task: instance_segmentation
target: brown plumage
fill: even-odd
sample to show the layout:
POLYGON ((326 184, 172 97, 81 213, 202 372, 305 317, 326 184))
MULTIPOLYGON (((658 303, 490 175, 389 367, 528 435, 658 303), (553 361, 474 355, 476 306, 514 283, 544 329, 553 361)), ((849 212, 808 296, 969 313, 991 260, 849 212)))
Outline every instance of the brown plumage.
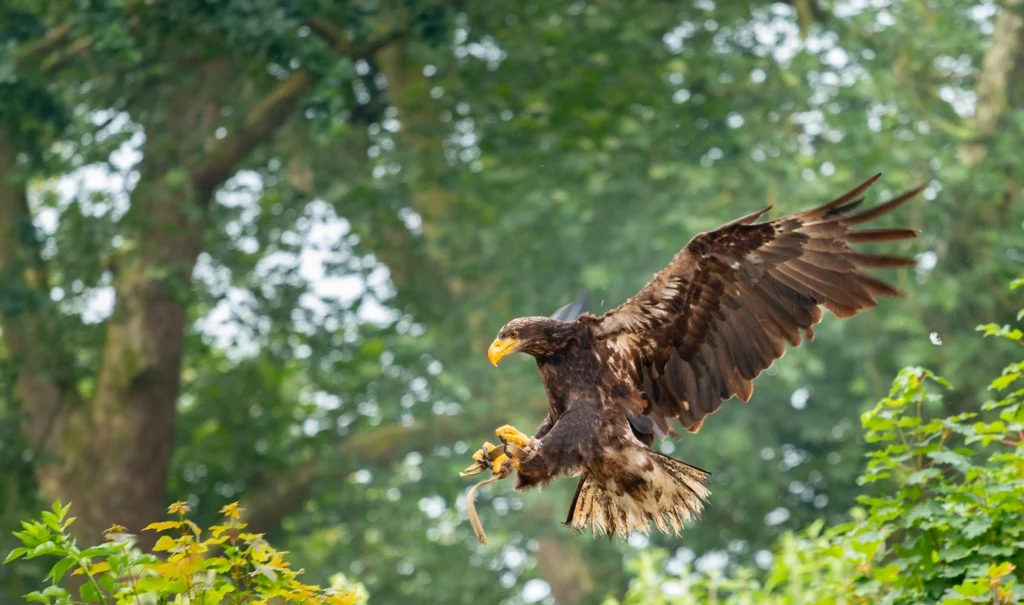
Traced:
POLYGON ((770 207, 693 238, 635 297, 600 317, 584 314, 572 321, 539 317, 515 319, 503 327, 489 354, 494 364, 508 353, 521 352, 535 356, 549 399, 549 414, 534 436, 543 443, 540 455, 519 467, 516 488, 522 490, 542 486, 561 473, 582 475, 566 523, 574 529, 624 536, 633 530, 648 531, 652 522, 659 530, 678 532, 684 522, 699 514, 707 497, 706 472, 652 450, 654 438, 668 434, 670 419, 677 419, 687 431, 697 432, 706 418, 732 396, 747 402, 753 393, 752 381, 791 347, 813 338, 813 326, 822 320, 822 306, 842 319, 876 306, 878 298, 900 296, 898 289, 863 272, 862 268, 906 267, 915 264, 911 258, 870 254, 852 249, 849 245, 912 239, 918 232, 904 228, 855 229, 903 205, 920 191, 920 187, 877 207, 856 212, 865 191, 881 176, 877 175, 845 195, 812 210, 755 225, 770 207))

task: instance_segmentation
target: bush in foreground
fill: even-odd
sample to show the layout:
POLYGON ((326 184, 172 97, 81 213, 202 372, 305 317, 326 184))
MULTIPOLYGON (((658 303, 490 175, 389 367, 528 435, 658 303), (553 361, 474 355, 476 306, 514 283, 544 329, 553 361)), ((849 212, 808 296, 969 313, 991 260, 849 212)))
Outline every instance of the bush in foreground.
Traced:
POLYGON ((168 603, 187 603, 194 605, 284 603, 303 603, 329 605, 353 605, 365 597, 361 587, 324 589, 302 583, 281 552, 276 550, 259 534, 247 533, 237 503, 223 507, 224 522, 205 531, 185 517, 190 507, 181 501, 169 507, 170 520, 150 524, 145 530, 162 533, 150 553, 143 553, 135 545, 134 537, 116 524, 106 531, 107 543, 81 550, 67 531, 75 519, 67 517, 71 506, 56 502, 51 511, 43 511, 40 521, 24 522, 22 531, 14 533, 23 545, 9 552, 5 564, 23 558, 50 556, 59 558, 46 577, 50 586, 25 596, 27 601, 51 604, 154 605, 168 603), (63 585, 69 573, 84 576, 80 598, 74 598, 63 585))

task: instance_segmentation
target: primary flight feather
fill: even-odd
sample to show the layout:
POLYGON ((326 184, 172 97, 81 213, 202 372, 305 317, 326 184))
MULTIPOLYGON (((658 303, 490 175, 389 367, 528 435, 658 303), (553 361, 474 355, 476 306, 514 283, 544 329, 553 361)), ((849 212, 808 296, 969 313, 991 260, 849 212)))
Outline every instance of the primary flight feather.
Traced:
POLYGON ((531 438, 508 426, 497 431, 505 442, 540 452, 525 459, 479 456, 477 460, 494 460, 496 474, 505 463, 517 467, 516 490, 543 486, 562 473, 581 477, 565 523, 574 529, 625 537, 633 530, 675 532, 701 511, 709 493, 705 485, 707 472, 652 450, 654 439, 668 434, 670 419, 677 419, 687 431, 697 432, 708 415, 733 396, 747 402, 753 393, 752 381, 792 346, 813 338, 813 326, 822 320, 822 307, 843 319, 875 306, 878 298, 900 296, 898 289, 861 271, 866 267, 912 267, 913 259, 856 251, 850 244, 883 242, 915 238, 917 231, 903 228, 863 229, 856 228, 898 208, 920 191, 920 187, 879 206, 857 212, 864 192, 881 176, 877 175, 846 194, 816 209, 757 224, 770 207, 693 238, 636 296, 600 317, 592 315, 518 318, 503 326, 487 354, 494 365, 511 352, 527 353, 536 359, 549 401, 548 415, 531 438))

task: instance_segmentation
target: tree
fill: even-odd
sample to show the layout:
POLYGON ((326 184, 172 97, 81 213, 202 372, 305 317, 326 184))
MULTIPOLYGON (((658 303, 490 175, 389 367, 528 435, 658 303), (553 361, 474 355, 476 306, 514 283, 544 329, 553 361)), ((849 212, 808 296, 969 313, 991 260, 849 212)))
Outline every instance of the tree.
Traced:
POLYGON ((0 264, 4 269, 0 466, 11 503, 1 520, 10 528, 42 502, 73 500, 80 538, 94 540, 114 520, 135 529, 159 517, 169 499, 189 500, 205 525, 223 504, 241 497, 254 527, 279 535, 314 576, 346 567, 383 601, 464 602, 508 596, 541 574, 563 599, 589 602, 626 582, 620 548, 566 535, 557 523, 570 496, 565 485, 525 500, 498 486, 480 504, 496 548, 478 549, 457 505, 465 456, 505 421, 529 427, 543 416, 544 396, 529 363, 489 372, 481 355, 496 329, 512 316, 551 312, 588 286, 600 312, 635 292, 691 235, 771 202, 783 213, 819 202, 869 173, 886 172, 879 197, 929 179, 928 202, 911 210, 911 223, 924 229, 918 270, 899 278, 910 296, 847 324, 825 322, 814 345, 796 350, 760 379, 751 405, 727 404, 698 436, 674 442, 675 454, 714 470, 713 499, 703 522, 687 530, 683 544, 699 553, 717 548, 745 561, 782 531, 850 508, 862 445, 852 429, 858 413, 886 388, 884 377, 909 362, 942 367, 962 386, 953 403, 970 410, 987 378, 968 362, 986 351, 961 326, 994 320, 1011 307, 999 284, 1020 260, 1017 143, 1017 13, 943 0, 853 11, 818 2, 674 5, 654 2, 548 3, 289 3, 269 0, 205 3, 13 1, 0 8, 0 175, 0 264), (562 575, 534 565, 540 559, 573 559, 594 580, 590 592, 562 590, 562 575), (107 175, 101 188, 67 180, 82 172, 107 175), (451 561, 463 562, 474 573, 451 575, 451 561), (979 102, 974 117, 964 108, 974 89, 979 102))

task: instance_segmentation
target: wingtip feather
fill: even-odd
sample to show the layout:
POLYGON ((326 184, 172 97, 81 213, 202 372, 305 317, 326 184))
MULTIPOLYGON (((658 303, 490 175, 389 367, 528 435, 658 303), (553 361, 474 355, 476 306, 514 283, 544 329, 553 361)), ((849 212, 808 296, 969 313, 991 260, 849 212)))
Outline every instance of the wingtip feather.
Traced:
POLYGON ((888 229, 884 228, 882 229, 868 229, 848 232, 846 238, 847 243, 877 243, 910 239, 916 238, 922 231, 918 229, 908 228, 896 228, 888 229))
POLYGON ((839 197, 820 207, 818 210, 828 210, 844 204, 858 197, 863 193, 882 177, 882 173, 877 173, 856 187, 839 197))
POLYGON ((861 224, 875 219, 895 210, 906 203, 922 191, 926 185, 922 185, 904 193, 885 203, 863 211, 857 214, 848 216, 843 219, 846 224, 851 225, 861 224))

